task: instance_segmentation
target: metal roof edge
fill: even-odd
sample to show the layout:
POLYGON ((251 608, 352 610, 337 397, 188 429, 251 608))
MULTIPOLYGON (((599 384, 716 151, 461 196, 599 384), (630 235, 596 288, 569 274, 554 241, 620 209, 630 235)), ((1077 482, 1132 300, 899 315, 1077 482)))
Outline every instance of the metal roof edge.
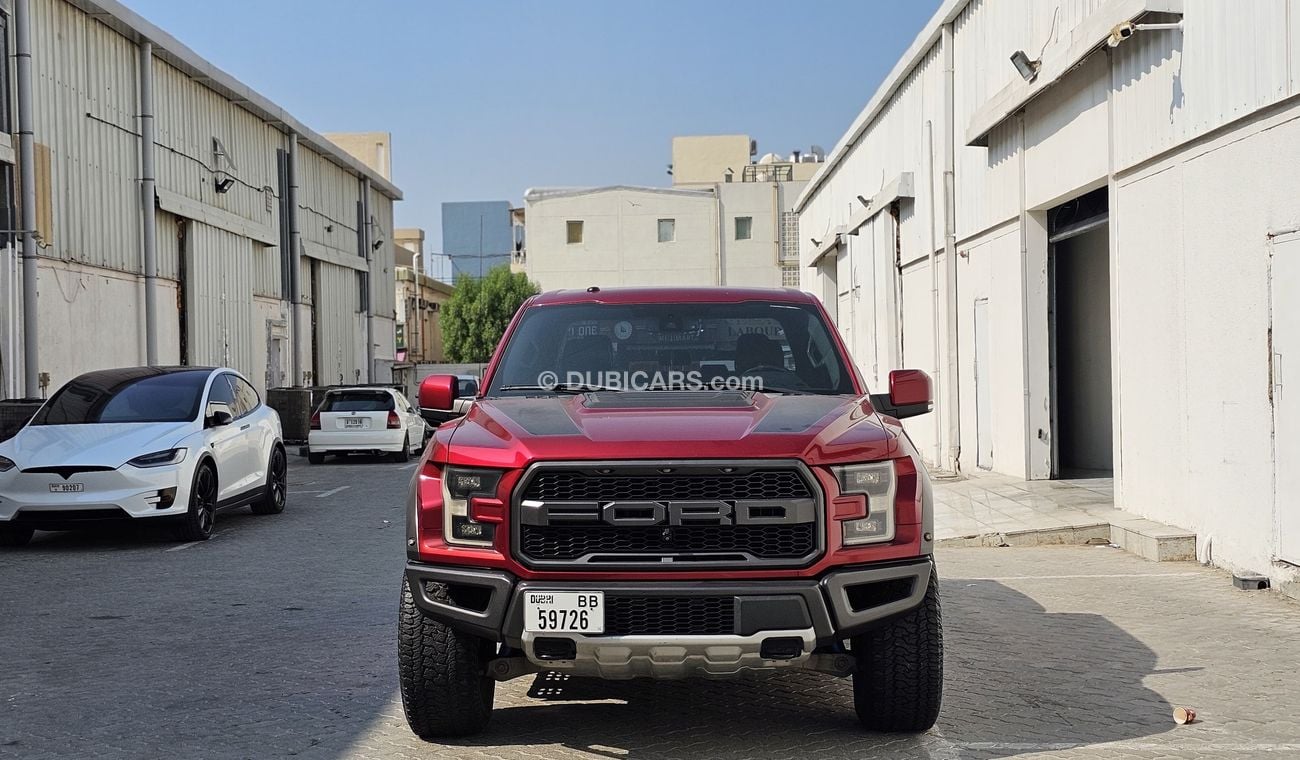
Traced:
POLYGON ((866 131, 893 96, 903 81, 924 58, 932 46, 938 41, 943 26, 953 21, 971 0, 945 0, 919 33, 852 124, 849 130, 837 143, 820 168, 800 194, 794 206, 795 213, 800 212, 837 166, 841 163, 848 151, 866 131))
POLYGON ((584 188, 562 188, 558 189, 536 188, 530 188, 525 193, 524 199, 526 203, 536 202, 545 200, 620 191, 649 193, 702 198, 711 198, 714 194, 714 189, 688 189, 625 185, 612 185, 584 188))
POLYGON ((370 180, 372 186, 393 200, 402 200, 402 192, 389 180, 298 120, 282 108, 201 56, 167 32, 148 21, 116 0, 62 0, 80 9, 133 41, 151 41, 155 47, 155 55, 221 95, 232 103, 285 130, 299 135, 300 142, 342 168, 370 180))

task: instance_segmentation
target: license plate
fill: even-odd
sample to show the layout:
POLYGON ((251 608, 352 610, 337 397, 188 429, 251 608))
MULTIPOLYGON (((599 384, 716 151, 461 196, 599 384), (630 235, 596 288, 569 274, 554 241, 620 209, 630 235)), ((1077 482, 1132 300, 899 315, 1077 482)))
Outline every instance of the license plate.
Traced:
POLYGON ((49 484, 49 491, 53 493, 79 493, 84 491, 84 484, 78 483, 58 483, 54 484, 49 484))
POLYGON ((361 418, 344 418, 343 422, 345 427, 354 427, 359 428, 363 426, 364 420, 361 418))
POLYGON ((572 592, 528 591, 525 595, 525 631, 537 633, 591 633, 598 634, 604 632, 604 603, 603 592, 597 591, 572 592))

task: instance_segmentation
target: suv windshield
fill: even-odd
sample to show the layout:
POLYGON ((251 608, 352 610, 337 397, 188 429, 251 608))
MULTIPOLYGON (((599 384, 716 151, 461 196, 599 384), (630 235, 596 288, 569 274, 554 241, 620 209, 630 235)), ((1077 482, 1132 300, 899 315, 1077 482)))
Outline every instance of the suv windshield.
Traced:
POLYGON ((136 372, 95 372, 76 378, 58 391, 37 413, 30 424, 39 425, 177 422, 190 421, 197 418, 201 399, 210 371, 204 370, 191 370, 142 375, 136 372))
POLYGON ((395 409, 393 395, 382 391, 346 391, 329 393, 320 408, 320 412, 364 412, 391 411, 395 409))
POLYGON ((803 305, 755 301, 735 303, 612 304, 591 303, 532 307, 524 312, 492 378, 488 395, 535 392, 556 387, 646 390, 714 389, 833 394, 854 394, 853 382, 818 311, 803 305))

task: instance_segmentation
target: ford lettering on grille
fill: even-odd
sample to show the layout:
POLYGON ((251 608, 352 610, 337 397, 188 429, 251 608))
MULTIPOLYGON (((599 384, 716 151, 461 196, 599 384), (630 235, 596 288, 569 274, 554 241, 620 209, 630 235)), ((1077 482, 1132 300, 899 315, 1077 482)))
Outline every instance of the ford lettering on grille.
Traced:
POLYGON ((527 473, 513 503, 516 554, 532 566, 593 570, 612 567, 669 567, 734 566, 793 567, 813 561, 821 549, 820 492, 811 484, 815 481, 798 464, 781 463, 760 465, 664 463, 575 468, 544 464, 527 473))

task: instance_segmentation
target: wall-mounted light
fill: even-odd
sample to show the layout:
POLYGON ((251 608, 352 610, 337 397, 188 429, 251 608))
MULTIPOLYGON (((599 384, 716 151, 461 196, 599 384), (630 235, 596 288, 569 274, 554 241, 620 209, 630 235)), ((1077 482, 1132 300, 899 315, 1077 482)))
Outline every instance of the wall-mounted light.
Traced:
POLYGON ((236 181, 232 177, 226 176, 221 176, 216 178, 214 183, 216 193, 221 194, 225 194, 232 188, 236 181))
POLYGON ((819 248, 821 244, 818 240, 810 238, 810 241, 815 248, 819 248))
POLYGON ((1041 60, 1031 60, 1023 50, 1017 50, 1011 55, 1010 59, 1018 72, 1024 80, 1031 81, 1036 77, 1041 67, 1041 60))
POLYGON ((859 202, 865 207, 870 207, 871 201, 863 196, 858 194, 856 197, 859 202))

